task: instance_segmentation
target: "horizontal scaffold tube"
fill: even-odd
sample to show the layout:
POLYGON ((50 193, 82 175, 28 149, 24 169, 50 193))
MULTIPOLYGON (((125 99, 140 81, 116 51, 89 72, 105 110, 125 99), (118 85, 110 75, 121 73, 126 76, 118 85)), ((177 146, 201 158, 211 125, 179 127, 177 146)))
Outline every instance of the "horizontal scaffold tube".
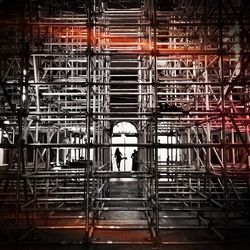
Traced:
MULTIPOLYGON (((129 143, 123 144, 125 143, 104 144, 97 144, 93 143, 87 144, 75 144, 55 143, 32 143, 28 144, 24 144, 23 147, 32 148, 66 148, 64 149, 71 148, 85 148, 89 146, 92 148, 119 147, 119 146, 138 147, 143 147, 148 148, 152 147, 161 148, 220 148, 224 146, 228 148, 233 148, 242 147, 242 143, 235 143, 224 145, 221 143, 187 143, 173 144, 167 143, 169 144, 165 144, 157 143, 159 144, 151 143, 142 143, 138 144, 134 143, 129 143)), ((0 148, 15 148, 19 145, 15 144, 0 144, 0 148)), ((246 143, 245 145, 246 147, 250 147, 250 143, 246 143)))

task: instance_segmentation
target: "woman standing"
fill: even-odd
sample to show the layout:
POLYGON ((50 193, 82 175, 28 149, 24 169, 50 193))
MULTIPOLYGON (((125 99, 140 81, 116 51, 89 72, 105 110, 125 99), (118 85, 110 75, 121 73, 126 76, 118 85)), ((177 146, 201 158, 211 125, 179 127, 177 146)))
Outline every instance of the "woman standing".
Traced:
POLYGON ((120 170, 120 164, 122 157, 121 158, 122 154, 119 150, 119 148, 117 148, 115 152, 116 164, 119 172, 120 170))

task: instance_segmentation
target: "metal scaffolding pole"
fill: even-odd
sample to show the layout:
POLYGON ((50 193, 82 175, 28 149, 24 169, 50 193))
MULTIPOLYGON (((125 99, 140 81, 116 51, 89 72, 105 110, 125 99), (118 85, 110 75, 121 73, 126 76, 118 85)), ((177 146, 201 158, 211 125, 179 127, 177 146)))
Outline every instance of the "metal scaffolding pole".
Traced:
MULTIPOLYGON (((225 100, 225 95, 224 97, 225 90, 224 69, 223 56, 222 52, 220 56, 219 54, 219 64, 220 72, 219 70, 220 76, 219 76, 221 83, 221 114, 222 128, 221 133, 222 149, 222 163, 224 183, 224 196, 225 202, 224 206, 225 210, 225 240, 228 241, 229 237, 229 216, 228 189, 228 181, 227 164, 226 147, 225 149, 226 143, 226 121, 225 100)), ((223 49, 223 33, 222 12, 222 0, 220 0, 219 3, 219 18, 218 22, 219 28, 219 50, 222 51, 223 49)))

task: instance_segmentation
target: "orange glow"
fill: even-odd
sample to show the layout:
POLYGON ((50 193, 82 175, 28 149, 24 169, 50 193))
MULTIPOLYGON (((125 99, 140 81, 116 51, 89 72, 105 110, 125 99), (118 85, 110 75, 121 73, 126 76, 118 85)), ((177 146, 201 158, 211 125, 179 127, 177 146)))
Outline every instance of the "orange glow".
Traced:
MULTIPOLYGON (((131 33, 130 34, 128 30, 129 35, 124 34, 116 30, 117 33, 112 33, 108 31, 101 31, 97 28, 91 30, 91 43, 93 47, 98 47, 103 50, 115 49, 123 51, 128 50, 135 50, 139 52, 150 52, 154 50, 154 39, 149 40, 147 33, 145 37, 140 33, 131 33)), ((78 26, 71 26, 65 27, 54 25, 56 26, 43 26, 39 28, 45 27, 42 33, 50 42, 59 43, 58 46, 65 44, 62 43, 72 43, 67 45, 76 47, 81 45, 81 50, 83 46, 87 46, 87 28, 82 27, 78 26)), ((188 56, 199 55, 199 56, 206 55, 217 55, 217 49, 209 49, 203 50, 199 48, 191 43, 187 47, 180 43, 172 41, 172 42, 167 41, 163 42, 159 40, 156 45, 156 50, 157 54, 162 55, 171 56, 178 55, 178 57, 185 56, 190 55, 188 56)))

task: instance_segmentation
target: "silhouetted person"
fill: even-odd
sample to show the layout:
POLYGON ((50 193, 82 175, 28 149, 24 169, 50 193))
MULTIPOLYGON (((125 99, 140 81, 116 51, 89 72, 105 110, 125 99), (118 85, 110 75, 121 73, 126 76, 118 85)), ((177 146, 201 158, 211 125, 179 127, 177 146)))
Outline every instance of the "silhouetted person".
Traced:
POLYGON ((171 163, 170 162, 170 159, 168 155, 167 160, 167 164, 171 163))
POLYGON ((115 152, 116 164, 119 172, 120 170, 120 164, 122 157, 121 158, 122 154, 119 150, 119 148, 117 148, 115 152))
POLYGON ((131 156, 132 160, 132 171, 138 171, 138 151, 134 150, 134 151, 131 156))

